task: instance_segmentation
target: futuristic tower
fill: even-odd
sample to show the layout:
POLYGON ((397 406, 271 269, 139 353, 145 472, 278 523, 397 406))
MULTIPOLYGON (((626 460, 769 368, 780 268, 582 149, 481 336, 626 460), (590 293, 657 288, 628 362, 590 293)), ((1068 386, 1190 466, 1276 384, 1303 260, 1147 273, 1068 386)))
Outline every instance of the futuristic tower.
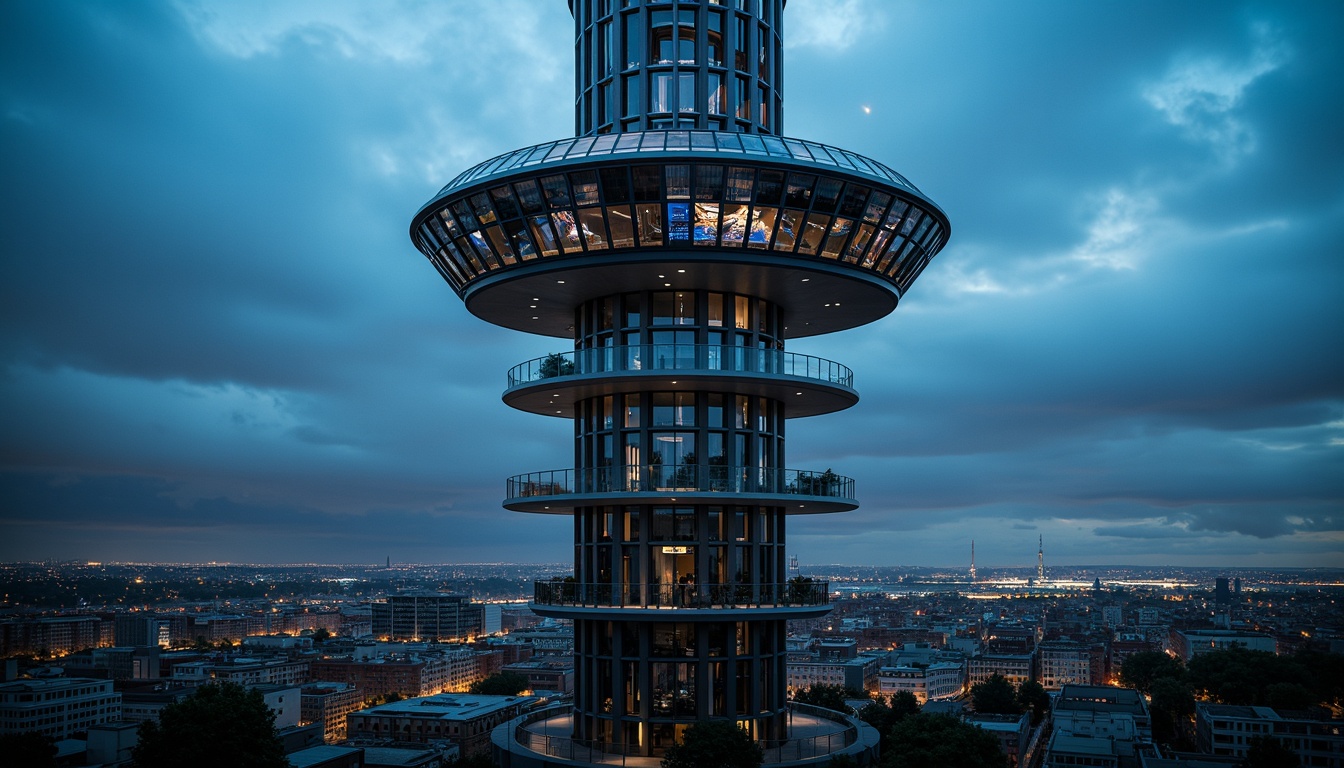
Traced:
POLYGON ((949 237, 946 215, 906 179, 881 163, 848 151, 782 135, 782 0, 570 0, 576 31, 576 137, 523 148, 483 162, 452 179, 412 220, 410 236, 476 317, 504 327, 572 340, 572 347, 510 369, 503 401, 526 412, 573 420, 574 467, 509 478, 504 507, 521 512, 573 515, 574 577, 536 584, 535 611, 574 621, 577 665, 576 695, 567 736, 600 752, 658 756, 691 722, 731 718, 767 746, 789 740, 784 643, 786 620, 828 612, 828 584, 786 577, 785 532, 790 515, 848 511, 857 507, 852 480, 829 472, 789 469, 785 457, 787 419, 836 412, 857 402, 850 369, 836 362, 784 351, 786 340, 853 328, 886 316, 949 237))

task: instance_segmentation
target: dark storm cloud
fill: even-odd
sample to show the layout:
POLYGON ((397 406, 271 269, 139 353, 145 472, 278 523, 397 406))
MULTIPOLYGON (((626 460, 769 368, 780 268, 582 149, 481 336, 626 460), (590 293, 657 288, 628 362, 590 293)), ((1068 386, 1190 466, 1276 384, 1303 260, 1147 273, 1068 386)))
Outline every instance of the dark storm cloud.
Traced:
MULTIPOLYGON (((566 521, 500 511, 505 476, 572 464, 568 424, 513 412, 498 401, 507 367, 566 345, 496 329, 470 316, 406 238, 409 216, 458 171, 509 149, 572 134, 571 26, 564 2, 355 4, 326 3, 129 5, 23 1, 0 5, 0 279, 0 423, 2 560, 33 556, 144 559, 379 560, 368 546, 403 547, 398 559, 565 559, 566 521)), ((864 507, 852 514, 796 520, 789 539, 806 561, 960 563, 973 536, 983 562, 1033 562, 1038 533, 1052 556, 1077 562, 1328 563, 1344 558, 1344 307, 1344 144, 1339 143, 1342 9, 1332 4, 929 5, 800 0, 787 9, 787 132, 856 150, 897 167, 946 209, 954 237, 892 316, 865 328, 790 345, 853 366, 863 401, 848 412, 789 423, 789 465, 855 476, 864 507)))

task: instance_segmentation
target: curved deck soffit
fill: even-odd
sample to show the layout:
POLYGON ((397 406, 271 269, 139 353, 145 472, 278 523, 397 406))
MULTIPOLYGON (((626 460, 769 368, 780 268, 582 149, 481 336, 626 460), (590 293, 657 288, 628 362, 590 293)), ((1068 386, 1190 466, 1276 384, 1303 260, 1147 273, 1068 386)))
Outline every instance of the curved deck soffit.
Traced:
POLYGON ((478 317, 502 326, 557 337, 571 337, 572 307, 583 300, 617 292, 697 287, 756 295, 787 307, 787 335, 797 338, 859 326, 886 315, 947 240, 951 226, 942 210, 899 173, 869 158, 815 142, 765 135, 704 131, 649 131, 565 139, 505 153, 463 172, 415 214, 410 237, 478 317))

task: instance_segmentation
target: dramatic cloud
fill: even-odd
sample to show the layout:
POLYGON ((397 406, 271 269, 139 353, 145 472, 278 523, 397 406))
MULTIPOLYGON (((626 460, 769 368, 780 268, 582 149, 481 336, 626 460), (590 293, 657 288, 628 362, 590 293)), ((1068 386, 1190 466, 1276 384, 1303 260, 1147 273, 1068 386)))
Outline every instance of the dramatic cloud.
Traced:
MULTIPOLYGON (((573 23, 564 1, 94 4, 65 0, 0 3, 0 422, 0 559, 337 561, 568 560, 569 520, 501 511, 506 476, 573 465, 572 427, 507 409, 499 400, 509 366, 565 347, 564 342, 500 330, 470 316, 406 236, 411 215, 456 173, 505 151, 573 134, 573 23)), ((863 507, 854 513, 791 520, 789 547, 804 562, 964 564, 974 537, 980 564, 1033 564, 1039 535, 1051 563, 1330 565, 1344 559, 1344 145, 1341 141, 1344 7, 1328 3, 967 5, 799 0, 785 11, 786 133, 845 147, 890 163, 942 205, 953 222, 952 240, 890 317, 864 328, 789 345, 853 367, 862 401, 847 412, 789 422, 788 465, 854 476, 863 507)))

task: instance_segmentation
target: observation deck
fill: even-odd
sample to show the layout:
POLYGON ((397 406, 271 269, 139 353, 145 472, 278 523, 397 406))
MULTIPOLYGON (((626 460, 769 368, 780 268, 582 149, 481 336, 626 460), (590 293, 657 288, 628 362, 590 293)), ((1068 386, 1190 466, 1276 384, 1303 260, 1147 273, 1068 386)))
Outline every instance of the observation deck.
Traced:
POLYGON ((506 153, 463 172, 420 209, 411 224, 411 237, 475 315, 496 325, 544 335, 572 338, 574 307, 589 299, 618 292, 686 287, 751 294, 788 308, 785 328, 792 339, 860 326, 887 315, 949 235, 950 224, 941 209, 901 175, 876 160, 815 142, 769 135, 707 131, 654 130, 564 139, 506 153))
POLYGON ((513 511, 558 514, 569 514, 576 507, 610 504, 735 504, 755 504, 779 506, 785 514, 811 514, 849 511, 857 508, 853 479, 829 472, 768 468, 683 465, 647 465, 554 470, 517 475, 508 479, 504 507, 513 511))
POLYGON ((786 404, 790 418, 818 415, 844 410, 859 401, 850 368, 822 358, 778 350, 723 345, 643 344, 579 350, 552 354, 517 365, 508 372, 508 387, 503 396, 504 402, 514 408, 539 415, 574 418, 574 403, 586 398, 623 392, 652 382, 676 387, 680 391, 717 391, 727 386, 737 393, 771 398, 786 404))

